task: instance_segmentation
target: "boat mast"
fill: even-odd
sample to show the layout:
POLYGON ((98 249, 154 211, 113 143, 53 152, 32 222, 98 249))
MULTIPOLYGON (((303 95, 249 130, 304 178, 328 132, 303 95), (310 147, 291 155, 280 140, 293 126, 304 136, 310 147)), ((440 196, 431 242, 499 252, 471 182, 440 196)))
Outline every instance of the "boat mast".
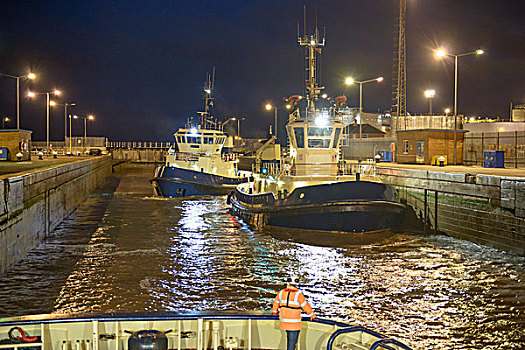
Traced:
POLYGON ((303 8, 304 22, 303 35, 299 36, 299 24, 298 27, 298 41, 299 45, 306 48, 305 52, 307 63, 306 73, 307 71, 306 84, 306 97, 308 102, 307 107, 307 118, 309 113, 315 111, 315 103, 318 99, 321 91, 325 87, 319 86, 317 75, 317 54, 321 54, 321 49, 325 44, 325 35, 323 32, 323 37, 321 41, 317 24, 315 28, 315 35, 310 35, 306 34, 307 29, 306 26, 306 4, 303 8))
POLYGON ((210 109, 213 105, 213 101, 214 99, 213 94, 215 74, 215 67, 213 67, 212 74, 207 73, 205 82, 204 87, 204 112, 198 112, 200 115, 199 120, 199 124, 205 129, 211 129, 215 127, 217 123, 216 122, 211 115, 210 109))

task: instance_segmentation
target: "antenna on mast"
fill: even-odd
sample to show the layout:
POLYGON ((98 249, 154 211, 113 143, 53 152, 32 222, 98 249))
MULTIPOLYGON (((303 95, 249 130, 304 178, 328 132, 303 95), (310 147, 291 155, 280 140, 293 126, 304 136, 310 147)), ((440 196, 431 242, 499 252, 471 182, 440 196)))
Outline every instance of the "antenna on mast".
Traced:
POLYGON ((319 37, 319 31, 316 23, 315 31, 313 35, 306 34, 307 31, 306 26, 306 4, 303 11, 304 17, 304 25, 303 36, 298 38, 299 45, 306 47, 306 57, 308 64, 306 70, 306 96, 308 103, 308 109, 315 110, 315 101, 319 99, 320 92, 325 88, 319 85, 317 73, 318 69, 318 58, 317 56, 321 54, 321 50, 325 43, 325 38, 323 35, 322 41, 319 37))

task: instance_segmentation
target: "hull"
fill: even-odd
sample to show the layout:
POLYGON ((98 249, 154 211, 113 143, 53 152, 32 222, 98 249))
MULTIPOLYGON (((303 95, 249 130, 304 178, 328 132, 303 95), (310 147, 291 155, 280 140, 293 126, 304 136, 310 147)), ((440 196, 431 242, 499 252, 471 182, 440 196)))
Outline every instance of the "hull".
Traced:
POLYGON ((203 172, 199 172, 180 168, 160 166, 156 171, 155 177, 151 180, 156 195, 169 198, 195 196, 212 195, 224 195, 229 193, 238 184, 248 181, 248 178, 231 178, 203 172))
POLYGON ((272 193, 253 195, 242 193, 238 188, 230 199, 232 206, 232 212, 248 223, 259 228, 263 228, 269 226, 307 230, 344 233, 356 233, 375 232, 389 230, 400 224, 406 206, 397 202, 395 190, 387 185, 363 181, 352 181, 339 183, 304 187, 295 189, 286 199, 276 199, 272 193))

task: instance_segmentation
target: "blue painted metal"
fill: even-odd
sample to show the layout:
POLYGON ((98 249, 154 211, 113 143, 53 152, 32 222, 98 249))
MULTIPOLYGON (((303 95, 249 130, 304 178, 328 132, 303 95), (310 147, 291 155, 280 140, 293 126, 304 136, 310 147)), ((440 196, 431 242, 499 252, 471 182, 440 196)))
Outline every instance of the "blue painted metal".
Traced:
POLYGON ((222 195, 227 194, 234 189, 237 184, 248 181, 248 178, 232 178, 220 176, 200 171, 196 171, 180 168, 163 166, 160 172, 160 176, 154 178, 152 181, 160 191, 159 195, 166 197, 182 197, 206 195, 222 195))
POLYGON ((372 345, 369 350, 374 350, 380 347, 382 348, 395 350, 395 349, 388 346, 387 344, 392 344, 402 348, 406 350, 412 350, 411 348, 400 342, 394 339, 390 338, 385 338, 387 339, 381 339, 372 344, 372 345))
POLYGON ((397 192, 390 186, 381 183, 365 181, 348 181, 336 183, 317 185, 297 188, 284 199, 275 198, 274 193, 268 193, 253 195, 244 193, 237 189, 234 196, 231 200, 233 213, 243 218, 247 223, 259 226, 271 226, 309 230, 341 232, 367 232, 391 229, 400 223, 405 206, 397 202, 397 192))
POLYGON ((0 149, 0 161, 3 160, 8 160, 8 156, 9 152, 8 148, 3 147, 1 148, 0 149))
POLYGON ((484 151, 484 168, 504 168, 504 151, 484 151))
POLYGON ((358 332, 363 332, 379 338, 383 338, 375 342, 370 348, 370 350, 378 349, 377 347, 381 346, 385 349, 392 350, 396 350, 386 344, 393 344, 401 347, 406 350, 412 350, 411 348, 400 342, 394 339, 389 338, 379 333, 361 326, 351 326, 353 327, 343 328, 338 330, 333 333, 330 337, 327 344, 327 350, 331 350, 337 337, 343 334, 358 332))
POLYGON ((392 151, 378 151, 378 153, 381 157, 380 161, 381 160, 383 162, 392 162, 393 160, 393 155, 392 151))

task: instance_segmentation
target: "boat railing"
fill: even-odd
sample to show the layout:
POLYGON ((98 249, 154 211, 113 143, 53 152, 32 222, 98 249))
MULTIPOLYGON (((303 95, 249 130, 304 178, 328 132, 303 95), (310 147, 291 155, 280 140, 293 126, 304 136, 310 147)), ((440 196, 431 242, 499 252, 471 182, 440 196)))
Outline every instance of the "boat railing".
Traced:
MULTIPOLYGON (((155 313, 82 315, 75 317, 63 315, 47 315, 27 316, 20 318, 4 319, 0 324, 0 338, 9 337, 0 341, 0 349, 20 349, 27 348, 43 350, 53 349, 112 350, 127 349, 129 333, 150 330, 166 334, 165 338, 169 349, 195 349, 199 350, 224 348, 231 349, 280 349, 285 337, 278 326, 279 320, 275 316, 260 314, 243 314, 202 312, 198 315, 193 314, 175 314, 168 312, 155 313), (32 341, 21 341, 8 336, 13 329, 23 330, 28 337, 37 337, 32 341)), ((396 340, 362 326, 354 326, 346 323, 319 318, 314 320, 304 317, 305 326, 300 341, 300 347, 316 344, 316 348, 331 350, 365 349, 410 350, 410 348, 396 340)))
POLYGON ((198 161, 199 157, 199 154, 194 153, 190 153, 178 152, 176 153, 175 154, 175 160, 182 161, 198 161))
POLYGON ((353 327, 343 328, 339 329, 332 333, 327 343, 327 350, 331 350, 346 349, 344 344, 337 346, 334 345, 337 337, 346 334, 355 333, 359 333, 359 341, 363 344, 363 334, 369 335, 373 337, 379 338, 370 346, 369 350, 381 349, 392 350, 397 350, 402 349, 407 350, 411 350, 411 348, 400 342, 395 339, 389 338, 379 333, 361 326, 351 326, 353 327), (388 344, 392 344, 394 346, 389 346, 388 344))
POLYGON ((358 161, 354 162, 343 161, 338 164, 339 169, 339 173, 343 175, 354 175, 358 173, 362 176, 376 176, 376 163, 372 160, 368 160, 365 162, 358 161))

